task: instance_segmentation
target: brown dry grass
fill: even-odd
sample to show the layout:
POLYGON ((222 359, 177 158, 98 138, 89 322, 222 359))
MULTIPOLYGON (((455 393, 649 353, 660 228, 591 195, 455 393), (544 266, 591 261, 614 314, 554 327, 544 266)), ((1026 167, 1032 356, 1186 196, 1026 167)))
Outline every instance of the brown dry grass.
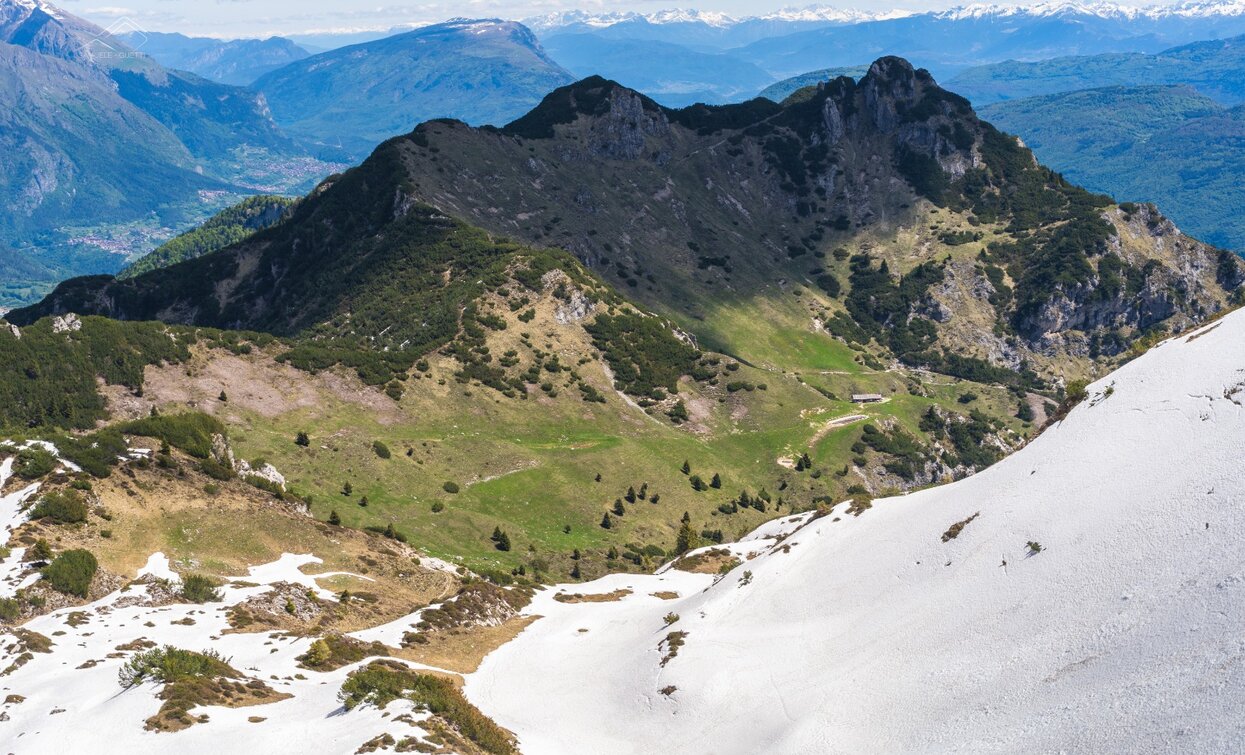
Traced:
POLYGON ((459 674, 469 674, 475 672, 488 654, 512 640, 540 616, 516 616, 497 626, 477 626, 469 628, 428 633, 423 635, 429 641, 425 644, 412 644, 393 653, 397 657, 425 664, 459 674))
POLYGON ((726 549, 714 548, 689 556, 685 556, 674 562, 673 568, 687 572, 705 574, 717 574, 739 565, 741 561, 726 549))
POLYGON ((564 603, 590 603, 617 602, 632 594, 631 590, 623 588, 608 593, 586 594, 575 593, 571 594, 565 593, 559 593, 554 596, 554 600, 564 603))
MULTIPOLYGON (((155 469, 118 468, 110 478, 93 482, 100 505, 84 525, 66 526, 38 523, 25 523, 13 536, 19 540, 46 537, 56 550, 83 547, 98 556, 101 572, 133 577, 153 552, 164 552, 178 571, 195 571, 223 578, 245 576, 248 567, 272 562, 285 553, 314 554, 325 562, 305 568, 306 573, 346 571, 368 578, 333 579, 329 584, 350 590, 354 598, 341 610, 328 611, 318 629, 352 631, 392 621, 455 592, 460 584, 456 576, 417 565, 418 554, 406 546, 374 534, 328 525, 313 519, 294 506, 241 482, 217 483, 193 471, 193 461, 180 458, 183 474, 155 469), (208 483, 220 486, 215 496, 203 491, 208 483)), ((278 622, 280 628, 303 632, 311 629, 303 622, 278 622)))

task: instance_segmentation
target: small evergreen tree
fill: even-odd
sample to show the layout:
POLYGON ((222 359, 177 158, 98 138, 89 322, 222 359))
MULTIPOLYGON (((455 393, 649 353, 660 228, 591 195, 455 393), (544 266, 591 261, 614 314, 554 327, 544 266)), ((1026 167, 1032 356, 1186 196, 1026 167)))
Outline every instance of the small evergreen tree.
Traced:
POLYGON ((507 552, 511 550, 511 542, 507 533, 501 531, 500 536, 495 545, 496 549, 500 551, 507 552))
POLYGON ((721 479, 719 474, 715 473, 712 478, 710 483, 710 487, 716 489, 720 489, 722 485, 721 479))
POLYGON ((577 561, 581 559, 581 552, 577 548, 572 551, 571 558, 572 560, 577 561))
POLYGON ((681 470, 684 475, 689 475, 691 471, 690 463, 686 459, 682 466, 681 470))
POLYGON ((577 561, 573 566, 570 574, 571 578, 577 580, 581 579, 581 569, 577 561))
POLYGON ((648 493, 648 486, 646 481, 642 485, 638 493, 639 500, 646 500, 648 493))
POLYGON ((685 511, 681 519, 681 523, 690 523, 691 519, 689 512, 685 511))
POLYGON ((616 547, 611 546, 607 552, 607 560, 615 560, 619 557, 619 553, 616 547))
POLYGON ((602 476, 599 472, 595 476, 595 482, 599 482, 598 483, 602 481, 602 476))
POLYGON ((633 486, 629 486, 625 496, 627 503, 635 503, 637 499, 637 495, 635 490, 633 486))
POLYGON ((306 447, 310 446, 310 440, 308 434, 303 431, 299 431, 296 436, 295 442, 297 446, 306 447))
POLYGON ((335 526, 341 526, 341 521, 340 516, 336 510, 332 510, 329 516, 328 521, 329 524, 335 526))
POLYGON ((1024 422, 1032 422, 1035 417, 1033 410, 1028 401, 1023 399, 1019 402, 1016 414, 1017 418, 1024 422))
POLYGON ((608 530, 612 528, 612 522, 608 512, 604 514, 600 524, 601 527, 608 530))
POLYGON ((650 499, 650 503, 655 504, 659 502, 660 498, 659 494, 654 493, 650 499))
POLYGON ((218 396, 218 400, 221 402, 227 402, 228 398, 226 393, 223 389, 218 396))
POLYGON ((676 539, 675 554, 680 555, 697 547, 697 538, 689 519, 682 522, 676 539))
POLYGON ((692 475, 690 478, 690 482, 693 489, 699 492, 701 492, 708 489, 708 487, 698 475, 692 475))
POLYGON ((625 514, 625 508, 620 498, 616 500, 613 507, 613 511, 615 515, 622 516, 625 514))
POLYGON ((348 481, 343 484, 342 489, 342 495, 348 497, 353 494, 353 488, 351 483, 348 481))
POLYGON ((361 507, 367 507, 369 504, 369 500, 367 496, 364 496, 359 500, 358 505, 361 507))

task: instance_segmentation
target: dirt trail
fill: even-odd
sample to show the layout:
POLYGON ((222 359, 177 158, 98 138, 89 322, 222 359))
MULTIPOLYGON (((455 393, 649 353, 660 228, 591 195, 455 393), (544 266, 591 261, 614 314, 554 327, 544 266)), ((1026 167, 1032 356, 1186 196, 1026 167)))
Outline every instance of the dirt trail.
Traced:
MULTIPOLYGON (((863 420, 869 419, 869 415, 859 414, 853 414, 832 418, 825 423, 817 431, 807 444, 810 448, 815 445, 831 431, 863 420)), ((789 469, 795 466, 794 457, 784 456, 776 460, 779 465, 789 469)))

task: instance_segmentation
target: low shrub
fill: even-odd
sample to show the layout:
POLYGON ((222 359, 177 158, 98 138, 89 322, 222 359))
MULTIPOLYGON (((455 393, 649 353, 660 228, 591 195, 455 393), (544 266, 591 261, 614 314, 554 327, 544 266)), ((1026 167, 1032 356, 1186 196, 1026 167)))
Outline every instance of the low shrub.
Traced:
POLYGON ((224 599, 219 589, 219 582, 207 576, 199 574, 189 574, 184 577, 180 594, 183 599, 189 602, 200 604, 210 602, 218 602, 224 599))
POLYGON ((63 491, 54 491, 47 494, 35 504, 30 513, 30 519, 49 519, 62 523, 80 523, 86 520, 88 511, 87 506, 81 494, 77 490, 70 489, 63 491))
POLYGON ((60 592, 84 598, 88 595, 91 582, 98 568, 98 561, 90 551, 83 549, 72 549, 64 552, 55 557, 43 570, 43 576, 53 588, 60 592))
POLYGON ((348 711, 364 704, 372 704, 381 709, 401 697, 410 700, 420 707, 443 719, 486 752, 496 755, 508 755, 517 751, 509 735, 470 703, 453 683, 446 679, 416 672, 400 664, 382 661, 375 662, 349 675, 338 696, 348 711))

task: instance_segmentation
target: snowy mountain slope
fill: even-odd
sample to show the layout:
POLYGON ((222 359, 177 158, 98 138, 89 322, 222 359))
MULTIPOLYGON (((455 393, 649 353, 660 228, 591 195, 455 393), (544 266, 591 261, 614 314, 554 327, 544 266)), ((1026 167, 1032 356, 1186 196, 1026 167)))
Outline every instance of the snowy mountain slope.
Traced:
POLYGON ((632 590, 617 602, 559 603, 546 591, 526 611, 545 617, 487 659, 465 688, 471 701, 519 736, 524 752, 782 752, 1079 751, 1083 752, 1238 751, 1245 746, 1245 640, 1245 570, 1239 550, 1245 531, 1245 472, 1238 457, 1245 426, 1245 312, 1238 312, 1194 334, 1167 342, 1089 388, 1090 398, 1028 447, 984 472, 953 485, 882 501, 854 519, 841 504, 722 578, 673 571, 653 576, 618 575, 572 589, 580 593, 632 590), (686 632, 685 643, 663 668, 664 639, 674 630, 686 632), (954 540, 942 540, 949 527, 979 513, 954 540), (664 602, 651 594, 669 589, 682 597, 664 602), (670 612, 681 617, 668 628, 662 618, 670 612))

